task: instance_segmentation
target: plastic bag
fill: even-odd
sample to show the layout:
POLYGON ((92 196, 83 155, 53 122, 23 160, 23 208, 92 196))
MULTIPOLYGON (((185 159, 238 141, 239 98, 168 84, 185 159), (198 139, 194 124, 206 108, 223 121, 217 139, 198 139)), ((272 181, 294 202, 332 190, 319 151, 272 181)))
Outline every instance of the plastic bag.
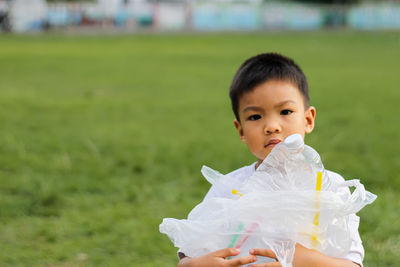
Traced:
MULTIPOLYGON (((349 252, 351 240, 348 224, 349 215, 357 212, 366 205, 372 203, 377 196, 367 191, 358 180, 342 181, 331 175, 325 170, 317 152, 309 146, 305 145, 300 135, 296 134, 286 138, 284 142, 277 145, 249 178, 239 187, 231 182, 228 176, 223 175, 203 165, 202 172, 208 181, 229 197, 223 198, 210 198, 196 206, 190 213, 186 220, 179 220, 171 218, 165 218, 159 227, 161 233, 167 234, 176 247, 187 256, 198 257, 214 251, 228 247, 241 248, 241 254, 235 257, 247 255, 250 248, 267 248, 272 249, 283 267, 291 267, 296 243, 299 243, 308 248, 317 250, 332 257, 343 257, 349 252), (349 187, 355 187, 354 192, 350 193, 349 187)), ((274 261, 268 258, 258 257, 263 259, 257 263, 274 261)))

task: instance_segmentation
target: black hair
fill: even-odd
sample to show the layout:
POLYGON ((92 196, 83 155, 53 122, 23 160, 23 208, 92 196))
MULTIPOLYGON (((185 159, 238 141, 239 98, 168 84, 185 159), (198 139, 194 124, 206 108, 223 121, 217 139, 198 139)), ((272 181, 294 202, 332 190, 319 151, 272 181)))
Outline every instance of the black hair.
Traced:
POLYGON ((232 106, 232 108, 237 120, 239 121, 239 112, 238 110, 240 97, 245 93, 251 91, 260 84, 270 80, 274 80, 289 81, 298 88, 304 99, 304 103, 307 108, 309 105, 309 101, 308 84, 305 75, 301 69, 293 60, 278 53, 263 53, 247 59, 240 67, 233 78, 230 88, 230 95, 232 106))

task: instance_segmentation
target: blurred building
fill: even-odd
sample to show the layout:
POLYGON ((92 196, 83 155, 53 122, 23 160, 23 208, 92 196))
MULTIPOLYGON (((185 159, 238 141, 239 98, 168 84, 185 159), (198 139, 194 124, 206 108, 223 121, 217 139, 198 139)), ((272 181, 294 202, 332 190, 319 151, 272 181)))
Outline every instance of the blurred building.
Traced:
POLYGON ((330 27, 345 27, 359 29, 400 29, 400 3, 392 1, 362 2, 356 5, 334 4, 308 4, 291 1, 241 0, 167 0, 100 0, 89 2, 64 2, 48 3, 44 0, 0 0, 0 29, 18 32, 35 31, 58 28, 79 29, 104 29, 133 31, 145 29, 160 31, 220 31, 279 30, 312 30, 330 27))
POLYGON ((41 30, 43 28, 43 24, 46 20, 47 10, 47 5, 46 1, 42 0, 14 0, 2 1, 0 0, 0 9, 2 19, 0 19, 0 27, 7 31, 10 30, 18 32, 37 30, 41 30))

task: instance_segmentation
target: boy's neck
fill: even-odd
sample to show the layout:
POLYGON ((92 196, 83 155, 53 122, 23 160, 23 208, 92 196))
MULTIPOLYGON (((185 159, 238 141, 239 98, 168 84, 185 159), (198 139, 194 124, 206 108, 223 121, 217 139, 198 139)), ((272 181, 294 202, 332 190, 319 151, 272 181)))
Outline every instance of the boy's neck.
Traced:
POLYGON ((257 168, 261 165, 262 161, 263 160, 258 160, 256 164, 255 165, 255 170, 257 170, 257 168))

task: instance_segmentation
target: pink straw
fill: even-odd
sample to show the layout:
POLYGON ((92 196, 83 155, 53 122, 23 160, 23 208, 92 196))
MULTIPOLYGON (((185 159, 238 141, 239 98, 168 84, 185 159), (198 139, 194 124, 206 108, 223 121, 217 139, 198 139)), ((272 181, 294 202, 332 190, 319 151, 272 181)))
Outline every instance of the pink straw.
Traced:
POLYGON ((246 242, 252 232, 258 227, 258 222, 257 224, 256 222, 252 224, 250 228, 246 231, 246 236, 237 244, 236 244, 235 248, 238 249, 246 242))

